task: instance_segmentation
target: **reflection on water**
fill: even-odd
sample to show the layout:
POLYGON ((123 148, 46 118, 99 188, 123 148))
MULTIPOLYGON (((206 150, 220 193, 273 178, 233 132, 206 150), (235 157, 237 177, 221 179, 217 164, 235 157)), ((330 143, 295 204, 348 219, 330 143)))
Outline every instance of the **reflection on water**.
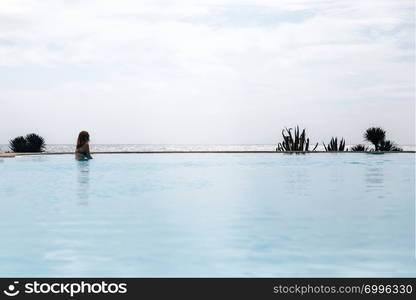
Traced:
POLYGON ((89 161, 79 161, 77 162, 78 166, 78 186, 77 193, 79 201, 79 204, 84 205, 88 205, 89 191, 90 169, 89 161))
POLYGON ((36 162, 45 162, 49 159, 44 155, 33 155, 35 156, 31 156, 31 161, 36 162))
POLYGON ((367 192, 378 191, 382 191, 384 187, 384 183, 383 168, 379 167, 370 167, 366 169, 365 179, 366 185, 366 190, 367 192))
POLYGON ((301 196, 308 196, 308 189, 310 185, 310 176, 308 168, 301 167, 297 167, 290 170, 283 178, 285 182, 285 192, 301 196))

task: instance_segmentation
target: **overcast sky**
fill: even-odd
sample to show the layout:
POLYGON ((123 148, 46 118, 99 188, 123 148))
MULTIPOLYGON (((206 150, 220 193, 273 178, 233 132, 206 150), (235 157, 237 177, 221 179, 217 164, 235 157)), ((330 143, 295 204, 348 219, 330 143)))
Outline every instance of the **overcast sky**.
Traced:
POLYGON ((363 131, 370 126, 381 126, 388 131, 388 137, 401 144, 415 144, 415 21, 413 0, 195 0, 162 1, 156 0, 0 0, 0 143, 7 143, 10 138, 32 132, 42 134, 49 143, 74 143, 79 130, 89 130, 94 143, 274 143, 281 140, 281 128, 298 124, 307 128, 313 142, 328 141, 331 136, 345 137, 348 143, 361 143, 363 131))

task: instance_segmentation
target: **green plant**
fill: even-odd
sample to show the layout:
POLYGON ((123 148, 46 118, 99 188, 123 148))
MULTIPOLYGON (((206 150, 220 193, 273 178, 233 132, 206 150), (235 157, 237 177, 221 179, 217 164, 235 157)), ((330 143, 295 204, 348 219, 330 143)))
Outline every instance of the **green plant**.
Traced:
POLYGON ((393 142, 389 140, 385 140, 387 141, 382 141, 379 148, 380 151, 389 151, 398 152, 403 151, 403 149, 399 147, 393 142))
POLYGON ((27 135, 25 136, 27 137, 20 136, 13 139, 9 141, 9 147, 12 152, 43 152, 45 149, 45 143, 44 138, 36 134, 32 133, 27 135))
POLYGON ((354 152, 364 152, 369 151, 369 147, 362 144, 357 144, 359 145, 356 145, 352 147, 351 148, 350 150, 354 152))
POLYGON ((28 146, 28 152, 43 152, 45 149, 45 142, 44 138, 36 134, 32 133, 27 135, 26 134, 26 139, 28 146))
MULTIPOLYGON (((309 138, 306 138, 306 132, 304 128, 301 133, 298 125, 294 130, 294 134, 292 136, 292 128, 287 129, 287 128, 283 129, 282 131, 283 141, 280 143, 278 143, 278 148, 277 146, 276 151, 295 151, 304 152, 309 151, 309 138)), ((318 145, 318 142, 313 149, 314 152, 318 145)))
POLYGON ((28 147, 27 148, 27 143, 26 139, 22 136, 19 136, 9 141, 9 147, 12 152, 26 152, 28 147))
POLYGON ((375 151, 379 151, 381 149, 379 149, 381 144, 385 139, 386 131, 379 127, 370 127, 372 128, 368 128, 364 134, 364 139, 372 143, 375 147, 375 151))
POLYGON ((338 141, 337 137, 332 137, 330 143, 327 145, 326 146, 324 142, 323 144, 326 152, 327 151, 337 151, 335 152, 341 151, 345 151, 345 141, 343 138, 340 140, 339 147, 338 145, 338 141))

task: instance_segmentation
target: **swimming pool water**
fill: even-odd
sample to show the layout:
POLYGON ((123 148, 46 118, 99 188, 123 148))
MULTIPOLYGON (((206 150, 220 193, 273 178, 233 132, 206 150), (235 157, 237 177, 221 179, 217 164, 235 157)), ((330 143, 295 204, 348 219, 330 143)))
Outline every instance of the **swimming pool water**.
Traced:
POLYGON ((68 276, 81 277, 204 276, 237 277, 254 276, 301 277, 416 276, 415 245, 415 154, 389 154, 379 155, 351 154, 319 154, 299 155, 277 154, 145 154, 95 155, 95 160, 77 163, 72 155, 30 156, 0 159, 0 277, 55 277, 68 276))

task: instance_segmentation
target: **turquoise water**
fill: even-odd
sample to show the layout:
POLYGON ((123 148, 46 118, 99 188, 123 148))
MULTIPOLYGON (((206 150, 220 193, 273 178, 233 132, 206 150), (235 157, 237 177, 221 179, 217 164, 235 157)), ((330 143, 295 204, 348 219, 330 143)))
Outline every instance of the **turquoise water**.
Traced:
POLYGON ((99 276, 104 277, 135 276, 309 276, 313 277, 338 276, 416 276, 415 245, 415 154, 389 154, 379 155, 351 154, 319 154, 299 155, 277 154, 152 154, 96 155, 94 161, 76 162, 72 155, 23 157, 0 159, 0 276, 50 276, 99 276))

